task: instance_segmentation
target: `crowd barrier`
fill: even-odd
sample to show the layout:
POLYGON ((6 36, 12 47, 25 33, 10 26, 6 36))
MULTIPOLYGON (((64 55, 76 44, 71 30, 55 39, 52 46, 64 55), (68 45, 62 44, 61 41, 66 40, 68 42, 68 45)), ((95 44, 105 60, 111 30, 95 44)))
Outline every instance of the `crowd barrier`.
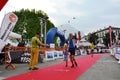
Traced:
MULTIPOLYGON (((30 55, 31 47, 23 47, 9 46, 10 47, 5 47, 4 58, 4 63, 7 64, 6 69, 10 66, 14 69, 15 69, 15 66, 12 64, 17 63, 29 63, 30 61, 30 55)), ((46 60, 50 60, 60 57, 58 58, 62 57, 60 55, 63 55, 62 54, 61 50, 62 52, 63 48, 39 48, 39 55, 38 62, 41 62, 41 55, 43 55, 43 56, 46 60), (55 55, 58 54, 59 54, 59 55, 55 55)))
POLYGON ((118 46, 119 47, 115 47, 111 48, 111 55, 115 57, 118 61, 119 64, 120 62, 120 47, 118 46))

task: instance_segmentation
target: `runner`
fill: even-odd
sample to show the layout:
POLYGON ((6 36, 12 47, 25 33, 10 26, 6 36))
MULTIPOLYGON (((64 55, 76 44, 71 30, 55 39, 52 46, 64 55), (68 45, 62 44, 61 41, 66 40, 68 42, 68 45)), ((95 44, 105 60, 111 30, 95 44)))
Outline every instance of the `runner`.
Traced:
POLYGON ((92 42, 90 46, 91 52, 91 57, 93 57, 94 51, 95 46, 94 45, 92 42))
POLYGON ((64 60, 66 63, 66 68, 68 65, 68 58, 69 54, 68 53, 68 41, 66 41, 65 45, 64 43, 64 48, 63 52, 64 56, 64 60))
POLYGON ((71 68, 75 67, 74 66, 74 65, 78 66, 78 65, 75 59, 75 44, 73 40, 73 36, 71 32, 69 35, 69 48, 70 56, 70 60, 72 64, 71 68))

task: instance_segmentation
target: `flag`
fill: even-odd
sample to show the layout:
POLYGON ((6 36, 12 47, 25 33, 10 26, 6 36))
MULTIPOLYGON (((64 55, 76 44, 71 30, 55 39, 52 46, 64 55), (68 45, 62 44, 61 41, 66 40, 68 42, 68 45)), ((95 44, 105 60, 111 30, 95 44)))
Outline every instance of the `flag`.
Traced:
POLYGON ((5 15, 1 24, 0 33, 0 45, 1 43, 0 48, 0 53, 1 51, 5 45, 5 43, 9 36, 10 32, 12 32, 12 30, 13 30, 16 23, 18 19, 18 18, 14 13, 10 12, 5 15))

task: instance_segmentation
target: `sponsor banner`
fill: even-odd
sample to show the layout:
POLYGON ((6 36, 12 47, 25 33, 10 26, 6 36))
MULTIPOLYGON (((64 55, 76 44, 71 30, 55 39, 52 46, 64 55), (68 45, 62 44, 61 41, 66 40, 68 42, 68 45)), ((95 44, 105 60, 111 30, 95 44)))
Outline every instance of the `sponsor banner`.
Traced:
POLYGON ((115 53, 115 57, 120 60, 120 47, 116 47, 115 50, 116 48, 115 53))
POLYGON ((45 59, 46 60, 54 60, 58 58, 63 58, 63 51, 45 51, 45 56, 46 54, 45 59))
POLYGON ((58 56, 59 58, 63 58, 63 51, 58 51, 58 56))
POLYGON ((11 59, 11 63, 26 63, 30 62, 30 54, 27 52, 10 52, 11 59))
POLYGON ((58 51, 54 51, 53 55, 54 53, 54 56, 55 60, 56 58, 60 58, 59 57, 58 51))
POLYGON ((6 40, 7 37, 8 39, 9 34, 13 29, 18 19, 18 18, 15 14, 10 12, 11 13, 6 14, 3 19, 0 30, 0 39, 4 41, 6 40))
POLYGON ((50 48, 55 48, 55 44, 50 44, 50 48))
POLYGON ((0 46, 0 53, 1 51, 4 46, 6 41, 9 36, 10 32, 12 32, 12 30, 13 30, 16 23, 18 19, 18 17, 13 13, 11 12, 5 15, 1 24, 0 33, 0 44, 3 44, 1 45, 0 46))
POLYGON ((45 56, 46 54, 45 59, 48 60, 54 60, 54 52, 52 51, 45 51, 45 56))
MULTIPOLYGON (((16 51, 18 52, 10 52, 11 62, 12 63, 29 63, 30 61, 30 52, 25 51, 27 52, 22 51, 24 52, 20 51, 16 51)), ((38 62, 41 62, 41 55, 39 54, 38 62)))

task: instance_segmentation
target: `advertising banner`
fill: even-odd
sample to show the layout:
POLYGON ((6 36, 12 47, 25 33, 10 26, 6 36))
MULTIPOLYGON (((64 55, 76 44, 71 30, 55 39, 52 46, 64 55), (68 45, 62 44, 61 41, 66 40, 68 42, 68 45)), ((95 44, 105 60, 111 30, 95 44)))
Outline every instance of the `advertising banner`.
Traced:
POLYGON ((54 53, 54 57, 55 59, 59 58, 59 56, 58 51, 54 51, 53 55, 54 53))
POLYGON ((45 58, 47 60, 54 60, 58 58, 63 58, 63 51, 46 51, 45 54, 46 55, 45 58))
POLYGON ((18 19, 18 17, 13 13, 11 12, 5 15, 1 24, 0 31, 0 45, 1 43, 0 48, 0 53, 1 51, 5 45, 5 43, 7 39, 9 36, 10 32, 12 32, 12 30, 13 30, 16 23, 18 19))
MULTIPOLYGON (((12 63, 19 63, 17 64, 22 63, 29 63, 30 61, 30 52, 24 51, 18 51, 14 52, 16 51, 12 52, 14 51, 10 52, 11 62, 12 63)), ((38 61, 39 62, 41 62, 41 54, 39 54, 38 61)))
POLYGON ((119 48, 117 45, 115 53, 116 51, 115 56, 117 59, 120 59, 120 46, 119 48))
POLYGON ((58 51, 58 56, 59 58, 63 58, 63 51, 58 51))
POLYGON ((52 51, 45 51, 45 56, 46 54, 45 59, 46 60, 48 61, 49 60, 54 60, 54 52, 52 51))
POLYGON ((18 52, 10 52, 11 59, 11 63, 26 63, 30 62, 30 54, 28 52, 24 52, 18 51, 20 52, 16 51, 18 52))

